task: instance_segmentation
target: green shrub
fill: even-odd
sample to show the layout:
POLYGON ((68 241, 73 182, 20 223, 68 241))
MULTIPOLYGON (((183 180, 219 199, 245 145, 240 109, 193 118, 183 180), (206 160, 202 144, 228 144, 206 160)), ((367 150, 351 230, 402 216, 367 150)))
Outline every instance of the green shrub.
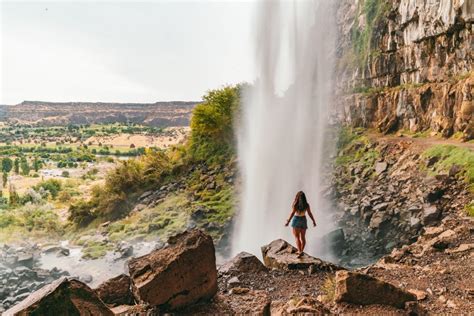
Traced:
POLYGON ((434 164, 434 168, 435 172, 448 171, 452 166, 456 165, 462 168, 466 182, 474 189, 474 152, 468 148, 459 147, 454 145, 436 145, 426 150, 423 154, 426 157, 437 157, 439 160, 434 164))
POLYGON ((32 187, 37 191, 42 188, 44 190, 49 192, 50 193, 52 198, 55 199, 60 191, 61 191, 62 185, 60 181, 56 179, 49 179, 44 181, 43 181, 36 185, 37 186, 32 187))
POLYGON ((218 160, 233 153, 234 149, 234 132, 233 130, 235 113, 239 109, 240 97, 242 86, 227 86, 223 88, 209 91, 203 98, 204 102, 198 105, 194 108, 191 122, 191 134, 190 149, 192 158, 203 161, 218 160))
POLYGON ((76 224, 80 227, 84 227, 91 223, 97 216, 92 212, 93 207, 92 203, 81 200, 73 204, 69 208, 69 213, 68 220, 76 224))

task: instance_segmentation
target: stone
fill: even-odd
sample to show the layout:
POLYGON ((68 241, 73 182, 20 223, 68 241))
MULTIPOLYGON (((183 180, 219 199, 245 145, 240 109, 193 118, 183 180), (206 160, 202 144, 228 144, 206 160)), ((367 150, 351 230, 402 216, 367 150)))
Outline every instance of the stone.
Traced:
POLYGON ((198 301, 211 299, 217 293, 217 276, 215 252, 214 245, 211 237, 199 230, 194 229, 169 238, 167 246, 142 257, 131 259, 128 265, 132 283, 132 292, 136 300, 154 306, 167 310, 174 310, 194 303, 198 301))
POLYGON ((236 287, 240 285, 240 281, 237 276, 230 278, 227 282, 227 287, 230 288, 236 287))
POLYGON ((419 301, 423 300, 427 298, 427 293, 425 291, 414 289, 410 289, 407 291, 415 295, 418 301, 419 301))
POLYGON ((341 269, 341 267, 314 257, 310 256, 305 252, 301 258, 297 258, 297 249, 282 239, 278 239, 265 246, 261 247, 264 263, 267 268, 285 270, 305 270, 312 266, 317 270, 328 271, 333 271, 341 269))
POLYGON ((33 293, 20 303, 11 308, 4 313, 3 316, 22 315, 109 315, 113 315, 112 311, 102 302, 92 289, 85 284, 75 279, 61 278, 33 293))
POLYGON ((411 301, 416 301, 417 297, 413 294, 403 290, 391 284, 365 274, 346 271, 336 271, 336 278, 335 301, 338 302, 343 302, 360 305, 370 305, 374 304, 389 305, 398 308, 404 308, 406 302, 411 301))
POLYGON ((112 306, 129 305, 133 303, 133 296, 131 290, 131 280, 129 276, 124 274, 118 276, 110 279, 106 281, 97 287, 95 291, 100 299, 105 303, 112 306))
POLYGON ((387 162, 377 162, 375 166, 375 171, 376 175, 379 175, 386 171, 388 169, 388 165, 387 162))
POLYGON ((270 316, 270 312, 271 300, 267 293, 262 290, 251 290, 247 288, 233 288, 229 295, 220 295, 217 297, 225 303, 225 305, 229 306, 231 310, 233 315, 247 315, 270 316))
POLYGON ((229 261, 220 266, 218 270, 220 274, 231 274, 231 275, 235 274, 250 273, 265 272, 268 270, 259 259, 255 256, 251 254, 245 252, 241 252, 229 261))
POLYGON ((441 213, 440 209, 435 205, 424 205, 423 207, 422 220, 423 224, 426 225, 430 225, 435 223, 439 220, 441 213))
POLYGON ((378 229, 381 225, 381 224, 385 222, 388 218, 387 214, 382 212, 378 212, 374 213, 370 220, 369 227, 372 229, 378 229))
POLYGON ((474 249, 474 243, 470 243, 472 244, 462 244, 457 247, 457 248, 453 249, 449 249, 445 252, 450 253, 457 253, 464 252, 469 250, 474 249))
POLYGON ((345 236, 344 231, 342 228, 338 228, 328 233, 323 236, 321 242, 326 245, 329 249, 335 253, 335 254, 340 255, 343 250, 345 246, 345 236))
POLYGON ((34 257, 33 253, 22 253, 18 255, 16 262, 16 264, 30 268, 33 268, 34 262, 34 257))
MULTIPOLYGON (((329 315, 330 311, 325 307, 323 303, 316 298, 316 299, 309 297, 304 297, 297 300, 293 299, 289 301, 285 304, 276 310, 274 314, 277 315, 329 315)), ((325 301, 325 298, 319 298, 323 301, 325 301)))
POLYGON ((427 238, 430 238, 435 237, 442 233, 444 229, 443 227, 427 227, 423 235, 424 236, 427 238))

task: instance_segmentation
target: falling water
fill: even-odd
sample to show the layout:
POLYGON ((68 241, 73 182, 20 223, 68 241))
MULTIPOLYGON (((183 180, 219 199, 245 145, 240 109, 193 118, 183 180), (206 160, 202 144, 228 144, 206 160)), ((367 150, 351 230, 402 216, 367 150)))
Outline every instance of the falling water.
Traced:
POLYGON ((303 190, 306 194, 319 226, 314 231, 311 226, 307 233, 308 246, 305 252, 327 258, 319 239, 331 229, 331 222, 325 211, 327 205, 320 195, 323 155, 331 150, 325 143, 332 93, 332 81, 335 44, 334 0, 293 1, 262 1, 259 8, 257 32, 257 55, 258 79, 245 99, 237 134, 239 159, 243 183, 240 210, 232 245, 233 252, 246 251, 259 255, 261 246, 280 237, 292 242, 291 229, 283 226, 289 215, 296 191, 303 190))

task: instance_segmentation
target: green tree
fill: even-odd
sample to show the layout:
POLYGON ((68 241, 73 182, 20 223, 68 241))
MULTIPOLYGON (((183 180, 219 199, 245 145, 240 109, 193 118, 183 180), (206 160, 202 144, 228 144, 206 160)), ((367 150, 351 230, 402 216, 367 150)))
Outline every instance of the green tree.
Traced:
MULTIPOLYGON (((4 171, 2 176, 2 180, 3 188, 5 188, 7 184, 8 180, 8 176, 7 172, 4 171)), ((1 189, 0 191, 1 193, 1 189)))
POLYGON ((2 171, 8 173, 12 170, 13 166, 13 160, 7 157, 2 160, 2 171))
POLYGON ((42 165, 41 161, 35 156, 33 163, 33 167, 36 173, 37 172, 38 172, 42 165))
POLYGON ((20 161, 18 157, 16 159, 15 157, 14 164, 14 170, 16 174, 19 174, 20 172, 20 161))
POLYGON ((233 129, 235 113, 239 108, 242 86, 227 86, 223 88, 209 91, 203 98, 204 102, 198 105, 194 108, 191 122, 191 152, 193 156, 199 160, 207 160, 212 157, 225 155, 232 152, 234 148, 234 133, 233 129))
POLYGON ((26 158, 22 158, 20 162, 20 167, 22 176, 23 175, 28 175, 30 172, 30 167, 26 158))
POLYGON ((17 205, 19 202, 20 198, 17 192, 16 191, 15 187, 11 184, 10 183, 9 192, 9 204, 13 206, 17 205))

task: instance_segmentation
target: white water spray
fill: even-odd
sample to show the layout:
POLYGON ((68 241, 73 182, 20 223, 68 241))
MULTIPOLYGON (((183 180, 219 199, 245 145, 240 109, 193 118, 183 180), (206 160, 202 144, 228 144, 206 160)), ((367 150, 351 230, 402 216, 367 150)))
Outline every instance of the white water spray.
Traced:
POLYGON ((326 205, 321 196, 321 172, 323 154, 331 150, 324 143, 329 117, 329 109, 332 97, 334 55, 336 31, 334 1, 328 0, 298 1, 293 2, 283 1, 262 1, 258 17, 257 54, 258 79, 244 102, 240 126, 238 126, 238 151, 243 184, 239 217, 237 221, 232 244, 233 253, 247 251, 259 255, 261 246, 275 239, 282 238, 292 242, 291 229, 283 226, 290 213, 293 200, 297 191, 304 190, 319 225, 315 230, 311 226, 308 231, 306 252, 327 258, 328 254, 324 253, 318 238, 333 228, 331 222, 324 213, 326 205))

